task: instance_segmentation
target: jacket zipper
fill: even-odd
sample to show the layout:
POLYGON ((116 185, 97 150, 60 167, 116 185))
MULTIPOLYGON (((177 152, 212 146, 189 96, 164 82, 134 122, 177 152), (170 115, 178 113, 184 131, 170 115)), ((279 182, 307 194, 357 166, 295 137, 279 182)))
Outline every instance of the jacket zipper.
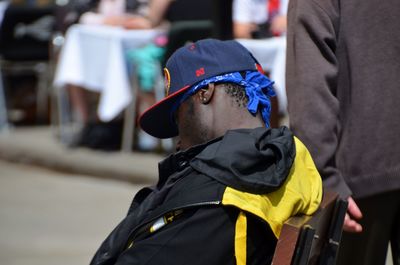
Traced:
POLYGON ((152 218, 143 225, 137 225, 128 236, 128 240, 125 244, 125 250, 129 249, 133 246, 136 239, 141 238, 145 235, 149 235, 157 231, 161 228, 170 223, 183 212, 184 209, 195 207, 215 205, 220 205, 222 201, 216 200, 218 201, 213 201, 203 202, 188 204, 178 207, 173 208, 165 211, 161 213, 156 217, 152 218), (143 230, 138 228, 143 227, 143 230), (168 216, 166 215, 171 214, 168 216))

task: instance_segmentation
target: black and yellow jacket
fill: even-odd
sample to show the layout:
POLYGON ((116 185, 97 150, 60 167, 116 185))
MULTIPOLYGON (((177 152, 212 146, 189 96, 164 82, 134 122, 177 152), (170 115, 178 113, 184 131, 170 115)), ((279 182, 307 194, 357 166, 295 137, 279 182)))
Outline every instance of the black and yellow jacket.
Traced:
POLYGON ((243 129, 228 131, 225 135, 210 142, 170 156, 159 164, 160 178, 156 187, 142 189, 135 197, 127 216, 114 230, 103 243, 94 257, 91 264, 205 264, 209 265, 234 264, 268 264, 272 257, 277 239, 284 221, 295 214, 311 214, 318 208, 322 195, 322 186, 320 177, 306 148, 286 127, 276 129, 243 129))

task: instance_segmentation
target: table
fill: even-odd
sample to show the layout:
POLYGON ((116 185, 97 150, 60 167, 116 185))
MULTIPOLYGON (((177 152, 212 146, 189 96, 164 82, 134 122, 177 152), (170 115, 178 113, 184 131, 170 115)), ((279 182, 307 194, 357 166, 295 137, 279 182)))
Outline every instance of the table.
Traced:
POLYGON ((65 38, 65 43, 61 51, 58 65, 55 73, 54 84, 57 88, 63 87, 67 84, 77 85, 92 91, 100 92, 100 100, 98 108, 98 115, 101 121, 107 122, 113 119, 123 110, 127 107, 132 100, 132 91, 125 54, 128 49, 137 48, 141 47, 151 42, 162 31, 158 29, 142 30, 127 30, 122 28, 109 26, 87 25, 77 24, 70 27, 65 38))
POLYGON ((249 50, 259 62, 262 66, 262 67, 270 72, 270 77, 275 83, 275 89, 277 96, 279 107, 279 112, 282 114, 287 114, 287 100, 285 88, 285 74, 286 52, 286 35, 281 37, 276 37, 265 39, 259 39, 255 40, 251 39, 238 39, 236 40, 249 50))

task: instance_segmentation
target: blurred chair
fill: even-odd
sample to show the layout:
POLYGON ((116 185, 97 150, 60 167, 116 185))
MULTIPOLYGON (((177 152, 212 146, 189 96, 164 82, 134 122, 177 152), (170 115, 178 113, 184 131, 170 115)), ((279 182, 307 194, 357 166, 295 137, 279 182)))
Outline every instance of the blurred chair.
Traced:
POLYGON ((188 42, 192 42, 206 38, 214 38, 224 40, 231 39, 233 38, 232 27, 232 0, 217 0, 219 1, 207 0, 200 1, 192 0, 178 0, 173 2, 167 13, 167 18, 171 23, 171 27, 168 36, 169 41, 167 46, 167 50, 165 55, 165 59, 162 65, 165 65, 166 60, 175 52, 175 50, 183 46, 188 42))
POLYGON ((347 208, 347 201, 341 200, 336 193, 325 191, 320 207, 312 216, 295 216, 286 221, 282 229, 275 251, 272 263, 274 265, 306 265, 310 264, 328 265, 332 265, 336 264, 336 258, 341 238, 344 218, 347 208))
POLYGON ((213 1, 212 15, 213 27, 213 37, 218 39, 225 40, 233 39, 233 33, 232 10, 232 4, 233 0, 219 0, 217 1, 213 1))
POLYGON ((55 8, 55 31, 63 35, 64 35, 69 27, 74 24, 78 22, 81 15, 86 12, 96 8, 98 0, 65 0, 65 2, 60 1, 56 1, 55 8))
MULTIPOLYGON (((5 12, 0 31, 0 71, 5 74, 6 73, 20 74, 27 73, 34 73, 38 78, 36 93, 37 117, 38 121, 44 118, 47 113, 48 101, 48 88, 50 81, 50 71, 48 63, 49 57, 49 42, 52 35, 54 24, 53 7, 29 7, 25 6, 9 5, 5 12)), ((4 88, 3 78, 0 79, 1 85, 4 88)))

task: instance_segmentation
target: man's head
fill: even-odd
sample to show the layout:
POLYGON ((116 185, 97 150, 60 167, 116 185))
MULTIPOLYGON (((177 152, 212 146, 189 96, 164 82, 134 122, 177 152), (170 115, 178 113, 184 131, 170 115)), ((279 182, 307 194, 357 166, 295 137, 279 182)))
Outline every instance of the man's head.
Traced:
POLYGON ((248 50, 235 41, 222 41, 209 39, 200 41, 179 49, 170 57, 164 70, 167 92, 167 96, 144 113, 140 119, 140 124, 145 131, 158 138, 167 138, 179 135, 183 150, 193 145, 202 143, 222 135, 229 129, 259 127, 269 123, 270 102, 269 97, 274 95, 271 81, 258 71, 262 68, 248 50))
POLYGON ((193 145, 201 144, 224 134, 228 129, 262 127, 264 124, 260 115, 253 116, 248 112, 247 107, 248 99, 244 88, 238 84, 230 83, 210 83, 182 102, 175 113, 175 120, 178 127, 180 144, 181 149, 185 149, 193 145))

